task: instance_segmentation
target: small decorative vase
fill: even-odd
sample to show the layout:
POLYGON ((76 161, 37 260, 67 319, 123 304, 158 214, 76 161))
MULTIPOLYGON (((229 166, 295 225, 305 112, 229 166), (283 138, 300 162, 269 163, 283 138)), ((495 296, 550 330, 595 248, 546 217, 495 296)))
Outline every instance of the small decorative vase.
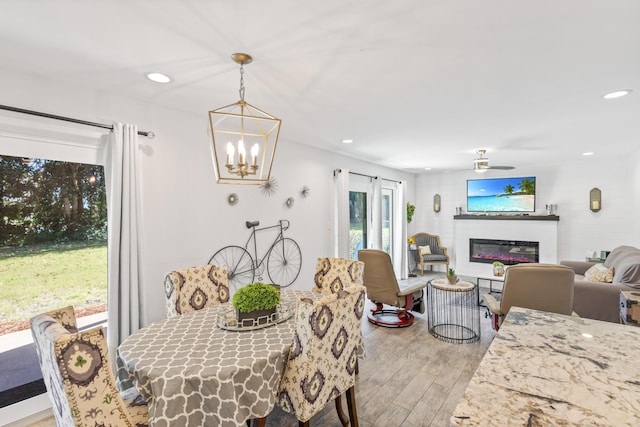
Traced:
POLYGON ((504 275, 504 266, 502 265, 494 265, 493 268, 493 275, 499 277, 504 275))
POLYGON ((457 283, 458 279, 456 275, 447 275, 447 278, 450 284, 453 285, 456 283, 457 283))

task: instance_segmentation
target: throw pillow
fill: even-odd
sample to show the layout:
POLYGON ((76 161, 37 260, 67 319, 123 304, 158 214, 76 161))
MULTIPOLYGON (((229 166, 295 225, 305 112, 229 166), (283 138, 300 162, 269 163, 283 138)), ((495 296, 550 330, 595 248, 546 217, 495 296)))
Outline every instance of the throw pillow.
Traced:
POLYGON ((586 281, 611 283, 613 280, 614 272, 614 268, 607 268, 604 264, 598 263, 589 268, 585 273, 585 277, 586 281))
POLYGON ((430 246, 426 245, 428 246, 419 246, 418 249, 421 256, 431 254, 430 246))

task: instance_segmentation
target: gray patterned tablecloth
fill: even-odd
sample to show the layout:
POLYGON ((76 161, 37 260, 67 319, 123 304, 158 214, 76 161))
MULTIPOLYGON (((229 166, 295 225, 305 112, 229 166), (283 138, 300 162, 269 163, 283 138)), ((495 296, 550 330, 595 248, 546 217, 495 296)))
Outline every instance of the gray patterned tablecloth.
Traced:
MULTIPOLYGON (((275 406, 277 389, 293 338, 295 322, 293 317, 282 323, 262 329, 240 332, 222 330, 217 325, 217 316, 221 311, 230 309, 228 303, 196 312, 174 317, 154 323, 134 333, 122 343, 117 352, 117 361, 121 368, 129 372, 141 394, 149 403, 150 422, 152 426, 172 427, 187 426, 245 426, 247 419, 267 416, 275 406)), ((303 296, 316 299, 320 296, 309 291, 294 291, 282 290, 282 303, 295 303, 303 296)))

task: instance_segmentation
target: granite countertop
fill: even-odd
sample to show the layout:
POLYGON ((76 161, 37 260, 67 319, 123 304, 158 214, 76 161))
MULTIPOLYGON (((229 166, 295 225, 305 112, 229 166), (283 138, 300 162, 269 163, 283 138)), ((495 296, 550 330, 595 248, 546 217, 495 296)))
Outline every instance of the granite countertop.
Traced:
POLYGON ((512 307, 456 408, 450 420, 452 426, 544 426, 559 425, 640 426, 640 327, 629 326, 544 312, 516 307, 512 307))

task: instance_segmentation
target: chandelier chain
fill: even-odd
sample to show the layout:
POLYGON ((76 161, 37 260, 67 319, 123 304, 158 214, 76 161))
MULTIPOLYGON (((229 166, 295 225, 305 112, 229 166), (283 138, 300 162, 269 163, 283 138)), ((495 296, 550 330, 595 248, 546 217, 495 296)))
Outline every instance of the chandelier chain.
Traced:
POLYGON ((244 102, 245 89, 244 84, 244 64, 241 64, 240 69, 240 88, 239 90, 240 100, 244 102))

